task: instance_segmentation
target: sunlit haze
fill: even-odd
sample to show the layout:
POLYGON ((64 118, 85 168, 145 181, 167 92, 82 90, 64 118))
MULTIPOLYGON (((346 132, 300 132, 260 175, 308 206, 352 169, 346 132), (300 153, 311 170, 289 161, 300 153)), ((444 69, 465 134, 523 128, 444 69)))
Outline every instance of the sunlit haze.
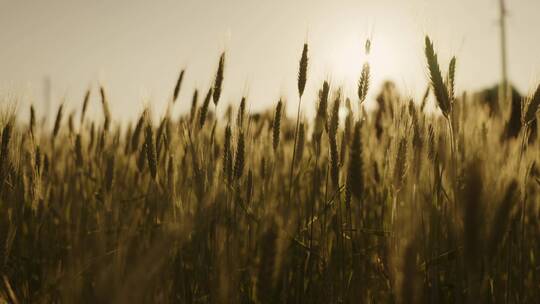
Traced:
MULTIPOLYGON (((112 113, 118 120, 133 119, 147 103, 160 112, 171 95, 179 70, 186 68, 186 76, 175 112, 187 111, 193 88, 205 91, 211 83, 221 51, 226 51, 227 56, 223 95, 223 102, 237 104, 243 95, 247 95, 251 112, 266 109, 282 95, 288 102, 288 112, 292 112, 297 101, 296 82, 298 63, 303 43, 308 41, 310 62, 304 107, 306 115, 312 114, 316 91, 324 79, 330 80, 333 86, 342 86, 347 94, 353 97, 363 63, 367 60, 371 63, 372 83, 369 99, 373 99, 383 79, 392 79, 404 94, 419 99, 427 85, 426 67, 423 50, 423 38, 427 33, 434 39, 442 66, 446 66, 452 54, 458 57, 457 91, 478 89, 493 85, 500 80, 499 14, 498 1, 493 0, 323 1, 264 1, 248 0, 220 1, 194 0, 172 1, 17 1, 1 0, 0 16, 0 89, 17 97, 21 112, 30 103, 34 103, 40 113, 46 112, 44 93, 45 79, 49 79, 51 85, 52 109, 64 100, 69 110, 79 107, 86 89, 91 86, 94 106, 98 100, 97 87, 101 83, 108 92, 112 113), (372 54, 367 58, 363 51, 366 38, 372 38, 372 54)), ((536 16, 540 10, 540 1, 534 0, 508 1, 508 36, 509 78, 525 94, 540 77, 540 19, 536 16)))

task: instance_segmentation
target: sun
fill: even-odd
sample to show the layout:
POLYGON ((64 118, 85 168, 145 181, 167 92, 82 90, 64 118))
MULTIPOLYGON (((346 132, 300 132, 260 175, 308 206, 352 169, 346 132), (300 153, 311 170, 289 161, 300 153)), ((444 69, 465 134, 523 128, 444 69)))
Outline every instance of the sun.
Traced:
POLYGON ((394 72, 400 68, 400 64, 396 63, 397 58, 401 58, 399 46, 384 35, 364 36, 356 35, 352 33, 344 33, 334 36, 329 43, 322 46, 323 50, 321 56, 323 60, 323 71, 330 76, 334 86, 338 86, 342 88, 346 96, 350 96, 353 101, 357 95, 358 83, 361 73, 364 64, 369 64, 370 70, 370 87, 368 92, 367 105, 369 107, 377 90, 384 81, 390 79, 391 75, 395 75, 394 72), (369 54, 366 49, 366 41, 370 40, 369 54))

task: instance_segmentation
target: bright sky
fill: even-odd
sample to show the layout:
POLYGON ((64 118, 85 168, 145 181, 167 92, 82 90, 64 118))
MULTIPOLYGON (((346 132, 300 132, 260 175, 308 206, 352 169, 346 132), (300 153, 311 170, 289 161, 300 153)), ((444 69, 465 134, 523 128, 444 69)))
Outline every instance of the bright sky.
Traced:
MULTIPOLYGON (((433 39, 444 69, 453 53, 458 57, 457 81, 458 91, 476 89, 496 83, 500 76, 499 33, 497 25, 498 0, 358 0, 354 1, 282 0, 188 0, 164 1, 124 0, 106 1, 52 0, 44 1, 0 0, 0 94, 10 93, 20 97, 19 106, 25 110, 30 101, 44 114, 44 78, 51 79, 53 112, 64 97, 69 110, 80 107, 85 89, 92 85, 94 110, 99 112, 97 84, 102 83, 108 92, 113 116, 124 120, 134 118, 148 101, 157 112, 161 112, 171 94, 180 69, 186 68, 186 76, 176 111, 186 111, 189 106, 193 89, 207 90, 213 78, 220 53, 226 49, 227 57, 222 103, 238 103, 243 94, 248 94, 251 110, 262 110, 283 96, 287 99, 290 113, 297 103, 296 81, 299 58, 304 41, 309 42, 309 71, 304 104, 308 116, 314 103, 316 91, 323 80, 330 79, 333 85, 342 87, 353 97, 365 55, 363 49, 365 38, 372 36, 372 53, 369 59, 372 67, 372 96, 377 91, 382 80, 388 78, 394 80, 402 92, 418 98, 425 89, 427 81, 423 53, 423 37, 428 33, 433 39)), ((524 93, 540 79, 540 0, 513 0, 508 2, 509 75, 511 80, 524 93)))

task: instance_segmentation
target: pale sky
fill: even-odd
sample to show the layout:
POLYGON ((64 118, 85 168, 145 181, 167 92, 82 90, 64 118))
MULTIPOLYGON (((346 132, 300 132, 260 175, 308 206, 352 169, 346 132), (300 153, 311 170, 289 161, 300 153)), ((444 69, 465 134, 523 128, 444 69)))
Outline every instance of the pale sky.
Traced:
MULTIPOLYGON (((500 79, 500 56, 497 0, 379 0, 333 1, 303 0, 299 1, 225 0, 128 1, 104 0, 83 1, 75 0, 28 1, 24 0, 0 0, 0 95, 16 96, 22 113, 26 113, 28 103, 34 103, 40 113, 44 113, 44 78, 51 79, 53 112, 64 97, 69 111, 79 109, 86 88, 93 86, 93 111, 99 111, 97 84, 102 83, 108 92, 113 117, 123 120, 134 118, 149 101, 156 112, 161 112, 172 91, 180 69, 186 68, 185 79, 176 112, 187 111, 194 87, 206 92, 213 78, 220 53, 225 50, 227 54, 224 88, 220 107, 229 102, 238 103, 243 93, 247 94, 250 108, 254 111, 270 107, 281 95, 287 99, 290 113, 297 103, 296 82, 299 56, 304 42, 309 42, 309 71, 304 104, 306 116, 312 111, 317 90, 323 80, 329 79, 334 86, 342 86, 349 95, 355 97, 356 84, 364 61, 370 60, 372 75, 371 98, 378 90, 382 79, 393 79, 402 92, 417 98, 422 95, 427 83, 423 45, 424 34, 432 36, 444 71, 452 54, 458 57, 457 76, 458 91, 476 89, 495 84, 500 79), (372 53, 368 59, 363 53, 364 40, 372 36, 372 53)), ((524 94, 540 80, 540 0, 508 0, 509 78, 524 94)))

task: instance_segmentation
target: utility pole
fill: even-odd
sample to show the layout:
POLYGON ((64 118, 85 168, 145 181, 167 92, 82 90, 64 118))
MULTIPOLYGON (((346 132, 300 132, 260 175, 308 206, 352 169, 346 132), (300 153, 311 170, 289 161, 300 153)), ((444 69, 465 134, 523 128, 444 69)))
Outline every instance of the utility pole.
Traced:
POLYGON ((506 31, 506 19, 507 13, 505 4, 503 0, 499 0, 500 20, 499 18, 500 34, 501 60, 501 81, 499 91, 499 104, 503 109, 507 107, 509 99, 509 92, 510 92, 508 80, 507 67, 507 54, 506 31))

